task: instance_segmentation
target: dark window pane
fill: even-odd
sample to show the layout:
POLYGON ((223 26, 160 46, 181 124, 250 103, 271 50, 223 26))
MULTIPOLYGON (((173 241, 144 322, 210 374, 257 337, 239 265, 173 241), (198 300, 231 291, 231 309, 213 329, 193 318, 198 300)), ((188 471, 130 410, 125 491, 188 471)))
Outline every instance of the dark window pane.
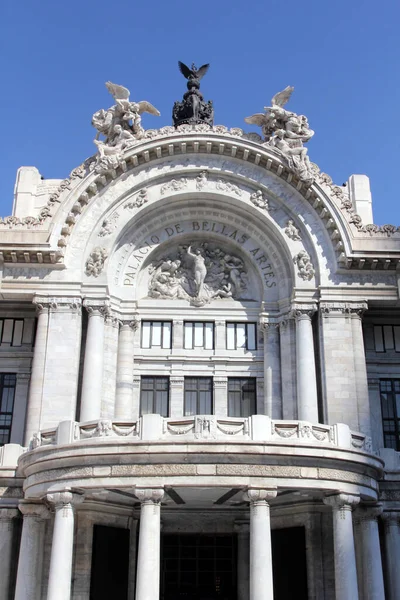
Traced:
POLYGON ((166 417, 168 416, 169 404, 169 377, 152 377, 142 376, 141 381, 141 396, 140 398, 141 414, 150 414, 154 413, 166 417))
POLYGON ((14 401, 16 382, 16 374, 0 374, 0 445, 7 444, 10 440, 12 421, 12 417, 14 405, 14 401))

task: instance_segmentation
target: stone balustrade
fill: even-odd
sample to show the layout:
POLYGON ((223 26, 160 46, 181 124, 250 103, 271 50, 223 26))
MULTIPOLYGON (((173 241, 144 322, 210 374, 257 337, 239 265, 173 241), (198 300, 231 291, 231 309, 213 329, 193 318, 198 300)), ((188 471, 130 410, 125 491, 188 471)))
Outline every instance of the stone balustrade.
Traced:
POLYGON ((57 428, 43 430, 35 434, 31 442, 30 449, 50 445, 62 445, 94 439, 100 444, 102 439, 125 438, 131 442, 138 441, 205 441, 224 441, 231 440, 237 442, 261 442, 286 445, 298 444, 337 447, 368 453, 372 453, 371 439, 362 433, 354 432, 345 424, 330 425, 290 420, 273 420, 263 415, 254 415, 247 418, 219 417, 211 415, 200 415, 178 418, 164 418, 157 414, 148 414, 135 421, 111 420, 106 419, 81 423, 70 421, 61 422, 57 428))

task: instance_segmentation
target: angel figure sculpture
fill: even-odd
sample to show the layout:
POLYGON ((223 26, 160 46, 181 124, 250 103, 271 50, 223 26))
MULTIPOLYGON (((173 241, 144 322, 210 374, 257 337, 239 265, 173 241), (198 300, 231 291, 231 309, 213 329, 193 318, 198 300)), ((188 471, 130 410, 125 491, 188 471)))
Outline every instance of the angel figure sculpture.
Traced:
POLYGON ((156 116, 160 116, 160 112, 150 103, 146 101, 134 102, 130 100, 130 91, 126 87, 107 81, 106 87, 115 100, 116 104, 106 110, 102 109, 98 111, 93 115, 92 124, 97 130, 96 139, 99 139, 100 133, 105 136, 105 144, 112 146, 118 144, 120 140, 120 136, 115 133, 115 126, 120 125, 122 129, 129 132, 136 139, 140 139, 144 131, 141 125, 141 115, 145 112, 152 114, 156 116))
POLYGON ((309 182, 313 180, 314 174, 311 164, 307 155, 307 149, 302 145, 309 141, 314 134, 314 131, 310 129, 307 118, 303 115, 298 115, 285 109, 284 106, 289 100, 295 88, 288 86, 282 91, 278 93, 272 98, 271 107, 265 107, 265 113, 258 113, 245 118, 245 123, 254 124, 261 126, 265 139, 264 145, 271 146, 280 151, 285 157, 290 168, 294 170, 298 176, 302 181, 309 182))
POLYGON ((290 112, 283 108, 290 98, 295 88, 288 85, 284 90, 278 93, 272 98, 271 107, 264 107, 265 113, 257 113, 244 119, 246 123, 260 126, 267 142, 270 139, 276 130, 285 128, 286 121, 292 116, 296 116, 295 113, 290 112))

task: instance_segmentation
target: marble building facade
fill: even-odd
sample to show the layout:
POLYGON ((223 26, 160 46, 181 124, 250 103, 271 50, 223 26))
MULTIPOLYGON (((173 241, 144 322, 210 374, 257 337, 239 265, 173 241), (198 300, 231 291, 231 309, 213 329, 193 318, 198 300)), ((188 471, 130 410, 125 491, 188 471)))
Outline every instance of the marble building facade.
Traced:
POLYGON ((1 295, 0 306, 0 598, 22 600, 81 600, 110 598, 152 600, 176 598, 258 600, 295 598, 321 600, 398 600, 400 596, 400 316, 399 301, 400 227, 374 225, 368 177, 353 174, 345 186, 337 186, 308 159, 304 144, 313 135, 305 118, 285 110, 279 98, 258 121, 264 135, 200 123, 143 131, 138 114, 144 110, 157 114, 152 104, 140 109, 113 89, 116 105, 95 115, 94 124, 105 140, 96 139, 98 151, 63 180, 43 180, 35 167, 23 167, 18 171, 12 216, 0 220, 1 295))

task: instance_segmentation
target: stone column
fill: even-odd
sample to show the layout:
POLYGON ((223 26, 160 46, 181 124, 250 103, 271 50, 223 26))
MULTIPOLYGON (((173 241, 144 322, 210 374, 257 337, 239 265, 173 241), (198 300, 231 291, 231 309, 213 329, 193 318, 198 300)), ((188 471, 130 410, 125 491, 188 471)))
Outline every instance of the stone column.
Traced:
POLYGON ((139 541, 137 561, 136 594, 136 600, 158 600, 160 592, 160 513, 161 501, 164 495, 164 488, 135 488, 135 494, 141 503, 141 508, 139 530, 139 541))
POLYGON ((313 307, 298 305, 293 309, 296 322, 296 361, 297 383, 298 419, 318 423, 318 407, 315 360, 313 334, 311 318, 315 311, 313 307))
POLYGON ((79 361, 81 338, 81 299, 76 297, 38 297, 35 300, 38 312, 38 323, 32 367, 25 432, 24 444, 28 446, 32 436, 42 428, 56 427, 61 420, 75 420, 79 366, 79 361))
POLYGON ((104 350, 104 318, 108 310, 104 301, 95 301, 85 300, 84 303, 88 313, 88 323, 84 361, 82 384, 80 415, 80 421, 82 422, 98 420, 101 415, 102 381, 104 350))
POLYGON ((45 366, 46 362, 47 336, 49 316, 48 304, 42 304, 36 303, 37 317, 37 326, 31 373, 28 401, 26 411, 26 423, 25 430, 24 445, 28 446, 33 434, 39 431, 40 427, 40 418, 43 388, 45 366))
POLYGON ((297 401, 296 378, 296 355, 295 351, 296 345, 296 335, 294 318, 290 318, 287 314, 280 322, 279 326, 279 330, 281 354, 281 376, 282 398, 282 418, 292 420, 297 419, 297 401))
POLYGON ((385 545, 385 549, 387 589, 388 595, 386 600, 398 600, 400 597, 400 525, 399 527, 400 512, 385 512, 381 515, 384 522, 385 545))
POLYGON ((249 522, 239 521, 234 523, 235 530, 237 533, 237 600, 249 600, 249 592, 250 562, 250 549, 249 526, 249 522))
POLYGON ((45 520, 49 514, 47 509, 43 504, 21 503, 19 509, 23 515, 23 523, 18 564, 17 579, 16 583, 15 600, 41 600, 44 537, 45 529, 45 520))
POLYGON ((129 521, 130 536, 129 549, 129 570, 128 593, 128 600, 135 600, 135 587, 136 573, 137 551, 137 530, 138 520, 134 518, 130 518, 129 521))
POLYGON ((133 378, 134 356, 134 334, 137 324, 136 320, 120 321, 120 327, 118 343, 117 373, 116 384, 115 419, 132 419, 133 405, 133 378))
POLYGON ((73 559, 74 523, 74 505, 83 501, 83 496, 67 491, 47 494, 47 500, 54 505, 55 512, 52 545, 50 563, 47 600, 70 600, 71 594, 72 563, 73 559))
POLYGON ((227 377, 216 376, 213 379, 213 395, 214 413, 216 417, 226 417, 228 414, 228 382, 227 377))
POLYGON ((351 324, 353 343, 354 371, 357 397, 358 414, 359 426, 358 430, 371 437, 371 419, 366 362, 362 324, 362 315, 367 307, 367 302, 362 304, 350 305, 351 324))
POLYGON ((382 505, 377 505, 372 507, 359 507, 355 512, 355 521, 359 534, 360 571, 358 580, 359 584, 360 597, 364 600, 384 600, 385 596, 384 588, 382 564, 377 517, 382 513, 382 505))
POLYGON ((273 419, 282 419, 282 400, 280 370, 280 348, 279 323, 268 322, 265 317, 260 317, 260 328, 263 334, 264 342, 264 402, 263 413, 273 419))
POLYGON ((216 321, 215 324, 215 337, 214 346, 216 351, 225 350, 226 350, 226 322, 224 321, 216 321))
POLYGON ((270 517, 270 508, 267 500, 273 499, 277 494, 277 490, 269 489, 250 488, 244 493, 244 498, 250 502, 250 600, 273 600, 273 584, 272 561, 270 517))
POLYGON ((358 588, 356 562, 352 516, 352 507, 358 504, 360 497, 349 494, 336 494, 324 498, 324 503, 332 507, 333 511, 334 555, 335 569, 335 596, 336 600, 359 600, 358 588))
POLYGON ((169 416, 173 418, 181 418, 184 414, 184 377, 181 375, 175 375, 170 377, 170 397, 169 416))
POLYGON ((18 512, 16 509, 8 508, 0 508, 0 598, 5 599, 10 598, 11 589, 10 591, 12 569, 13 551, 13 543, 14 531, 13 520, 18 516, 18 512))

